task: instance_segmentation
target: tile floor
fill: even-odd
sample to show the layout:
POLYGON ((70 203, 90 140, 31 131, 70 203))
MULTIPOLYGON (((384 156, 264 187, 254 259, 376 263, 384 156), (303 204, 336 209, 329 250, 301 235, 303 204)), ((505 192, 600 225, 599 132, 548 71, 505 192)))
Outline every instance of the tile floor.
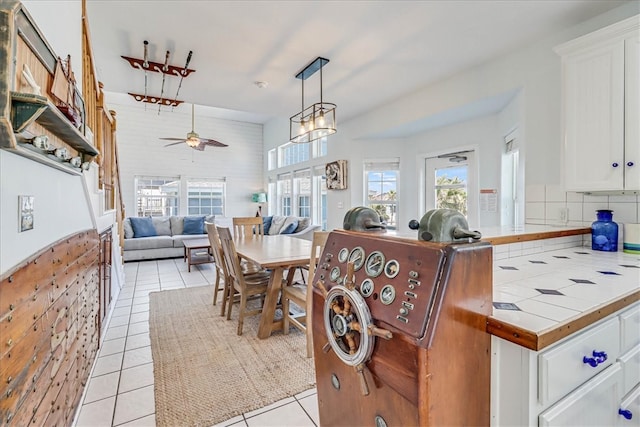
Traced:
MULTIPOLYGON (((149 292, 193 286, 202 286, 214 283, 215 272, 212 264, 193 266, 190 274, 181 257, 177 259, 125 263, 124 267, 126 282, 119 294, 89 381, 79 414, 74 425, 78 427, 155 426, 153 363, 150 346, 148 315, 149 311, 149 292)), ((222 426, 319 426, 316 389, 312 389, 263 408, 237 416, 218 425, 222 426)))

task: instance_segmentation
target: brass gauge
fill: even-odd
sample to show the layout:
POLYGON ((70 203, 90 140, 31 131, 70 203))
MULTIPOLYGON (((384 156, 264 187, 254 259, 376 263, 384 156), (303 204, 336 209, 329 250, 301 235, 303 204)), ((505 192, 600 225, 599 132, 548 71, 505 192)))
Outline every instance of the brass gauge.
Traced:
POLYGON ((354 271, 358 271, 362 266, 364 264, 365 256, 365 252, 363 248, 358 246, 351 250, 348 259, 349 262, 353 262, 354 266, 354 271))
POLYGON ((385 275, 389 278, 393 278, 397 276, 399 272, 400 268, 399 262, 397 260, 393 259, 394 260, 389 260, 386 264, 384 269, 385 275))
POLYGON ((369 254, 366 260, 365 266, 365 270, 368 276, 373 277, 378 277, 382 272, 385 268, 385 257, 383 253, 379 251, 374 251, 369 254))
POLYGON ((360 292, 364 297, 368 297, 373 294, 374 286, 374 282, 369 278, 365 278, 362 282, 360 286, 360 292))
POLYGON ((340 263, 344 263, 347 261, 349 253, 349 251, 347 248, 343 248, 339 251, 338 256, 338 260, 340 263))
POLYGON ((336 266, 336 267, 333 268, 330 273, 330 280, 334 282, 337 281, 341 274, 340 269, 340 268, 336 266))

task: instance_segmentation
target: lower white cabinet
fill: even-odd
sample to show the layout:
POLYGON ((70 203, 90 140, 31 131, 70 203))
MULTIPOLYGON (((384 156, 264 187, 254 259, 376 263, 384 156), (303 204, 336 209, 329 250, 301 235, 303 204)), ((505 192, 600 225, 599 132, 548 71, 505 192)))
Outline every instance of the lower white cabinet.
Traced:
POLYGON ((622 395, 622 368, 616 363, 571 393, 539 416, 539 423, 540 427, 592 426, 596 427, 609 426, 615 426, 619 415, 618 408, 622 395))
POLYGON ((500 338, 492 336, 491 426, 538 426, 542 427, 589 426, 640 426, 640 328, 637 322, 640 304, 636 303, 538 352, 530 350, 500 338))

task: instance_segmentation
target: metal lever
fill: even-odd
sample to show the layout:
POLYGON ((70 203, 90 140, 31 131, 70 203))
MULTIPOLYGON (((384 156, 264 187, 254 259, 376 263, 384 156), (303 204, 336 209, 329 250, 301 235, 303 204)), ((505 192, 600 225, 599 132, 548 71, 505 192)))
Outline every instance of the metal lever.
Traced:
POLYGON ((393 337, 393 335, 390 331, 380 328, 377 327, 372 324, 370 324, 368 328, 369 334, 372 335, 389 340, 393 337))
POLYGON ((482 236, 480 232, 478 231, 473 231, 464 229, 458 226, 456 226, 452 231, 452 236, 456 239, 465 238, 480 239, 482 236))

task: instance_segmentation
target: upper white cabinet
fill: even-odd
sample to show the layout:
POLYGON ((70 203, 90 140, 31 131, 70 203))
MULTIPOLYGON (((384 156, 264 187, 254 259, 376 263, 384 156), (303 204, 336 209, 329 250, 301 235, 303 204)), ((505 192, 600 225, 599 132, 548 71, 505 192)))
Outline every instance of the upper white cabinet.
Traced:
POLYGON ((562 57, 563 79, 563 130, 565 178, 566 189, 572 191, 640 191, 640 185, 640 23, 640 15, 638 15, 561 45, 554 50, 562 57))

